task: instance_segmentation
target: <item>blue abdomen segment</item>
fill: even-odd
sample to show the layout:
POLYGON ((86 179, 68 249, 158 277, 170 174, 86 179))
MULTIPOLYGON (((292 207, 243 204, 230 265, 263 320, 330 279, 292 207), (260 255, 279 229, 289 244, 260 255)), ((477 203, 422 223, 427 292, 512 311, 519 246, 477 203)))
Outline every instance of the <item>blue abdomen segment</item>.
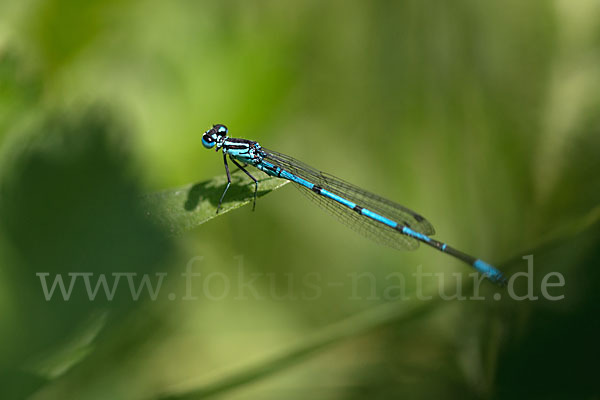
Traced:
POLYGON ((403 226, 401 230, 402 233, 408 236, 410 236, 421 241, 426 243, 430 243, 432 239, 425 235, 419 232, 417 232, 405 226, 403 226))
POLYGON ((306 180, 288 172, 266 161, 262 161, 257 167, 269 175, 287 179, 303 186, 312 191, 347 207, 359 211, 363 215, 374 220, 394 228, 398 228, 398 223, 369 210, 358 206, 357 204, 337 195, 306 180))
POLYGON ((476 259, 473 263, 473 267, 493 281, 502 284, 506 284, 506 279, 502 273, 498 269, 484 261, 480 259, 476 259))
POLYGON ((356 204, 341 197, 337 195, 314 185, 311 189, 321 195, 331 199, 351 209, 352 209, 357 206, 356 205, 356 204))
POLYGON ((401 228, 401 232, 406 235, 414 238, 428 245, 452 256, 470 265, 494 282, 504 285, 506 283, 505 278, 499 270, 490 264, 480 259, 477 259, 450 246, 446 244, 433 239, 428 236, 404 226, 401 228))
POLYGON ((363 207, 360 211, 361 214, 376 221, 380 222, 392 228, 398 228, 398 223, 382 216, 363 207))
POLYGON ((450 246, 445 243, 433 239, 427 235, 412 229, 404 224, 399 223, 361 206, 311 182, 295 175, 267 161, 261 159, 252 163, 259 169, 269 175, 289 180, 303 186, 319 195, 330 199, 370 219, 378 222, 396 230, 403 235, 413 238, 434 248, 450 255, 470 265, 494 282, 504 284, 505 279, 501 272, 491 265, 479 259, 477 259, 450 246))

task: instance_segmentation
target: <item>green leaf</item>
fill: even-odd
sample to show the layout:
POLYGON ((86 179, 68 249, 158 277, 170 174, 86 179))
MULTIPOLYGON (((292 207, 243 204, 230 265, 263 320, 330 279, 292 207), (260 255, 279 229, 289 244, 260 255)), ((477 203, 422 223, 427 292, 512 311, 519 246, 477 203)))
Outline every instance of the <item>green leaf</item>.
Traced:
MULTIPOLYGON (((253 202, 254 190, 254 182, 239 170, 232 174, 232 183, 224 199, 221 209, 217 212, 218 203, 225 189, 227 182, 226 176, 217 176, 210 180, 143 196, 143 206, 146 215, 167 228, 171 234, 178 234, 196 227, 216 217, 253 202)), ((267 176, 258 180, 258 188, 257 197, 261 197, 272 191, 281 187, 290 182, 280 179, 267 176)))

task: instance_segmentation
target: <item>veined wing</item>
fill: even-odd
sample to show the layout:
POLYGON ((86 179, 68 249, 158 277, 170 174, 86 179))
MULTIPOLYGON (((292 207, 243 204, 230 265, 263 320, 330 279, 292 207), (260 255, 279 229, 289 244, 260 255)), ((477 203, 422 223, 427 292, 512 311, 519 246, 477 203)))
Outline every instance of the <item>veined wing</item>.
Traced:
MULTIPOLYGON (((367 191, 331 175, 317 170, 289 156, 263 148, 265 155, 265 159, 283 169, 363 207, 426 235, 431 235, 436 232, 430 222, 417 213, 403 206, 367 191)), ((322 196, 300 185, 295 185, 305 194, 348 226, 367 237, 380 243, 399 249, 411 250, 418 248, 418 240, 402 235, 396 230, 362 215, 336 202, 322 196)))

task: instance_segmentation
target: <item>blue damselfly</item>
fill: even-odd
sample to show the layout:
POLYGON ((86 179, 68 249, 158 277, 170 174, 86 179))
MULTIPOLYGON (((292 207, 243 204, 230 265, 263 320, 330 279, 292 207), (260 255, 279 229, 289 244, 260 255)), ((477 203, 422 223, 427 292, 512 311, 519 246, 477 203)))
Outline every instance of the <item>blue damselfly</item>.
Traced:
POLYGON ((219 201, 217 213, 231 183, 227 157, 242 171, 252 179, 255 184, 253 210, 256 203, 256 196, 258 189, 258 181, 244 167, 250 165, 271 176, 288 180, 294 183, 321 206, 330 212, 342 222, 365 236, 376 241, 394 248, 405 250, 412 250, 417 248, 420 242, 452 256, 470 265, 494 282, 504 284, 506 279, 499 270, 480 259, 473 257, 431 237, 436 232, 430 222, 417 213, 405 207, 355 186, 331 175, 317 170, 291 157, 262 147, 256 141, 229 137, 227 127, 218 123, 203 134, 202 143, 205 148, 210 149, 214 147, 216 151, 222 150, 228 183, 219 201))

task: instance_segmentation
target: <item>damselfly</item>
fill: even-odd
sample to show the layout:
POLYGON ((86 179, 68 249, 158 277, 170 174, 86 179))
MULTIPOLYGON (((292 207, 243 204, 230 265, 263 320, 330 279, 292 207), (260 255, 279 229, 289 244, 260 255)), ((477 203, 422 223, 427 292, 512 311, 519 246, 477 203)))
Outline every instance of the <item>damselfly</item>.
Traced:
POLYGON ((230 186, 231 180, 227 157, 242 171, 253 180, 255 184, 253 210, 255 206, 259 182, 244 167, 250 165, 271 176, 288 180, 294 183, 321 206, 330 212, 342 222, 367 237, 381 243, 397 249, 408 250, 416 249, 420 242, 452 256, 470 265, 494 282, 504 284, 505 279, 501 272, 491 265, 430 237, 436 232, 430 222, 414 211, 348 183, 331 175, 317 170, 291 157, 262 147, 255 141, 229 137, 227 127, 218 123, 203 134, 202 141, 203 146, 208 149, 215 147, 216 151, 222 150, 224 163, 228 181, 227 185, 218 203, 217 213, 230 186))

